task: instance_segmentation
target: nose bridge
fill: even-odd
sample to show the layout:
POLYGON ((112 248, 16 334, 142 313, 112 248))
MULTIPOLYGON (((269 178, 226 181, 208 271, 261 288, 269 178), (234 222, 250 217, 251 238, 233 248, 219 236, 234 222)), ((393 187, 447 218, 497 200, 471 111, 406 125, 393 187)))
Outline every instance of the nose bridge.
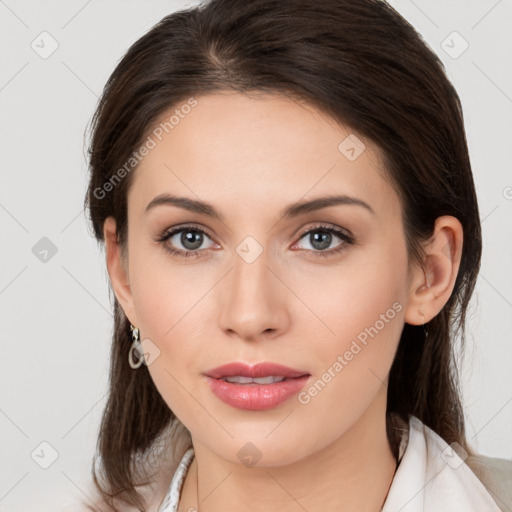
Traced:
POLYGON ((221 327, 225 330, 234 331, 244 338, 257 338, 262 333, 270 329, 281 329, 280 323, 284 315, 284 304, 279 298, 281 292, 278 288, 283 285, 271 269, 273 265, 268 251, 257 241, 252 237, 247 237, 236 247, 236 251, 233 255, 233 268, 227 278, 223 295, 222 308, 220 317, 221 327))

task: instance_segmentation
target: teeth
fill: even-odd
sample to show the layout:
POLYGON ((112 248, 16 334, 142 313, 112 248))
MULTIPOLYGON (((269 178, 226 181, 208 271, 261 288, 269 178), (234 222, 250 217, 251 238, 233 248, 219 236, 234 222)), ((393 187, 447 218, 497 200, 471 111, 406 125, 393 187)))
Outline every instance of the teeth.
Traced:
POLYGON ((271 376, 258 378, 254 378, 242 376, 230 376, 222 379, 227 382, 243 384, 255 383, 260 384, 271 384, 275 382, 281 382, 286 378, 283 376, 271 376))

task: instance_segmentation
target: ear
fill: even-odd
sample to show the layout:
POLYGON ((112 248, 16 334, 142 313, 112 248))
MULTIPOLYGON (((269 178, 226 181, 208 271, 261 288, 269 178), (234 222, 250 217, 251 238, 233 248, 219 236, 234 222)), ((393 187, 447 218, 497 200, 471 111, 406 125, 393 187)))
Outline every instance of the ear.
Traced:
POLYGON ((106 254, 106 263, 111 283, 116 297, 126 316, 134 326, 138 325, 134 304, 129 281, 128 264, 127 254, 123 255, 121 252, 116 230, 116 220, 112 217, 108 217, 105 221, 103 226, 106 254))
POLYGON ((405 313, 405 322, 414 325, 421 325, 428 322, 440 312, 450 297, 454 287, 460 264, 463 242, 463 229, 459 220, 452 216, 441 216, 436 219, 434 232, 431 238, 424 247, 426 254, 422 267, 414 266, 405 313))

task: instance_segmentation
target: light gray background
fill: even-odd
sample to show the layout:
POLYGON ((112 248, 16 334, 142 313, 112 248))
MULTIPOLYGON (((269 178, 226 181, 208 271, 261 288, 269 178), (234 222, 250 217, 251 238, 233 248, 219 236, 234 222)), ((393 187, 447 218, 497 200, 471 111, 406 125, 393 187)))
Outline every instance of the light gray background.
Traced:
MULTIPOLYGON (((1 162, 0 207, 2 261, 0 280, 1 322, 2 329, 0 511, 11 512, 56 510, 73 497, 85 497, 100 417, 106 399, 110 334, 112 323, 104 257, 86 227, 82 204, 87 182, 84 131, 106 79, 129 46, 166 14, 196 2, 170 1, 44 1, 0 0, 2 59, 0 83, 2 158, 1 162), (56 51, 45 60, 31 48, 31 44, 45 30, 59 43, 56 51), (31 249, 45 236, 56 246, 57 252, 43 263, 31 249), (38 465, 50 461, 52 449, 40 443, 48 442, 59 456, 47 470, 38 465)), ((465 370, 463 376, 469 441, 483 454, 512 458, 512 268, 512 122, 512 0, 446 1, 395 0, 390 3, 413 24, 442 59, 463 103, 469 148, 480 203, 484 248, 482 268, 472 302, 465 370), (461 51, 463 41, 451 32, 456 31, 470 44, 467 50, 455 59, 440 46, 450 45, 452 55, 461 51)))

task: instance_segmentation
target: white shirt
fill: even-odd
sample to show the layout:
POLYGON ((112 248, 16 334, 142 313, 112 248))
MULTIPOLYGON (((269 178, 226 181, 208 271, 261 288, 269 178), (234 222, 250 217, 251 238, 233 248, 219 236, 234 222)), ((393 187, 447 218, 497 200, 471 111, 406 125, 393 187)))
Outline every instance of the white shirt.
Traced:
MULTIPOLYGON (((470 468, 448 444, 438 435, 414 416, 410 416, 408 432, 404 434, 400 448, 399 464, 381 512, 502 512, 484 485, 470 468)), ((157 512, 177 512, 180 495, 186 474, 194 456, 194 448, 189 448, 183 456, 176 470, 166 495, 157 512)))

